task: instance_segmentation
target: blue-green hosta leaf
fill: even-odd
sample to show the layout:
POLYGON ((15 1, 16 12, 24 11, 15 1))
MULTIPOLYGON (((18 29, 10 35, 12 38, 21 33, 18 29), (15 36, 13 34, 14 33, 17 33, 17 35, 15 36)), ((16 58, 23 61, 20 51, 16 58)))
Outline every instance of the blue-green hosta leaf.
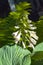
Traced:
POLYGON ((30 65, 31 63, 30 52, 28 50, 24 49, 23 49, 20 47, 16 45, 14 46, 6 46, 8 45, 5 46, 1 48, 0 49, 0 65, 30 65))
POLYGON ((33 54, 32 59, 36 61, 38 61, 43 60, 43 42, 39 44, 35 47, 35 48, 33 52, 33 54))
POLYGON ((37 52, 43 51, 43 42, 39 44, 35 47, 34 51, 37 52))

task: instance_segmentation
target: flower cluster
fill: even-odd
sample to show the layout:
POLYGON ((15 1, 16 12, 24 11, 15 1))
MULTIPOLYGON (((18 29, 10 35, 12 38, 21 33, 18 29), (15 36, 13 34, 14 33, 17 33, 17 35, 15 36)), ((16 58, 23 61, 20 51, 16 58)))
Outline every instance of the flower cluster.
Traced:
POLYGON ((38 39, 38 36, 36 35, 35 29, 38 27, 35 27, 35 25, 32 22, 31 20, 29 20, 28 15, 29 15, 29 12, 27 10, 25 10, 29 5, 25 3, 25 5, 20 3, 17 7, 17 10, 13 13, 14 14, 14 18, 16 22, 15 23, 17 24, 14 26, 14 29, 17 30, 15 32, 14 31, 12 35, 14 36, 14 41, 16 44, 20 44, 21 46, 25 48, 31 47, 34 48, 34 45, 36 45, 38 39), (21 6, 22 4, 23 6, 21 6), (21 44, 22 44, 22 45, 21 44))
POLYGON ((23 25, 13 26, 17 29, 19 29, 17 31, 13 33, 15 43, 18 44, 18 43, 21 44, 22 42, 22 46, 25 48, 28 47, 32 47, 34 50, 34 45, 36 45, 38 38, 38 36, 37 36, 35 31, 34 31, 37 27, 34 26, 31 20, 28 19, 28 16, 24 16, 26 17, 23 17, 23 19, 20 19, 20 23, 23 25), (28 43, 28 44, 27 45, 27 43, 28 43))

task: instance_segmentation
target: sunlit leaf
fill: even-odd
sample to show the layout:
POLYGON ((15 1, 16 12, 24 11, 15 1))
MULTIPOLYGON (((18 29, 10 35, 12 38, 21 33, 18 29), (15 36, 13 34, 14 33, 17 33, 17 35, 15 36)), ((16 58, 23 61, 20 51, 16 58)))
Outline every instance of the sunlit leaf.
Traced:
POLYGON ((22 49, 22 48, 16 45, 14 46, 5 46, 1 48, 0 49, 0 65, 26 65, 24 64, 30 65, 31 64, 31 60, 30 55, 31 55, 30 51, 26 50, 27 49, 22 49), (23 63, 23 61, 24 61, 24 62, 23 63))

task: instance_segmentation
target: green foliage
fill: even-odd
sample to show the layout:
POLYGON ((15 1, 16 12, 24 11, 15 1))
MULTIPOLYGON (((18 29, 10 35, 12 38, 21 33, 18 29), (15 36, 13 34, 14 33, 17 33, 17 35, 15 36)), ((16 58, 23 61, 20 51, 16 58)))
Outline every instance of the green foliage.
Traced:
POLYGON ((28 16, 30 14, 27 9, 31 7, 29 3, 23 2, 23 3, 20 3, 16 5, 16 11, 15 12, 10 12, 9 16, 7 18, 4 18, 4 19, 0 19, 0 46, 1 48, 0 48, 0 65, 38 65, 39 64, 39 65, 43 65, 43 17, 40 18, 40 20, 38 21, 38 23, 34 23, 28 19, 28 16), (27 49, 24 49, 20 47, 21 45, 22 47, 27 48, 29 49, 29 47, 32 47, 33 49, 32 53, 28 50, 27 49), (38 45, 36 45, 36 47, 33 46, 36 44, 36 41, 37 41, 38 37, 36 36, 36 32, 35 31, 37 31, 37 34, 39 36, 38 45), (37 26, 37 29, 35 31, 34 30, 36 28, 35 25, 37 26), (10 45, 16 43, 15 45, 10 45), (39 42, 42 42, 42 43, 39 43, 39 42), (18 44, 17 46, 16 44, 18 44), (5 45, 4 47, 3 45, 5 45), (18 45, 20 45, 19 47, 18 45), (1 46, 3 46, 2 48, 1 46), (7 45, 7 44, 9 44, 7 45), (30 44, 30 46, 29 45, 30 44), (18 35, 19 35, 19 36, 18 35), (23 44, 23 45, 22 44, 23 44))
POLYGON ((16 5, 16 10, 18 11, 22 11, 26 9, 31 8, 30 3, 24 2, 20 2, 20 3, 16 5))
POLYGON ((0 19, 0 44, 2 44, 2 45, 5 44, 6 45, 6 44, 19 43, 19 45, 20 45, 25 48, 27 47, 29 47, 30 43, 32 44, 33 43, 33 47, 34 47, 34 44, 36 44, 36 42, 35 39, 37 40, 37 36, 36 36, 36 33, 34 32, 34 29, 36 29, 36 27, 33 25, 32 21, 31 21, 28 18, 29 13, 28 13, 27 8, 30 8, 30 4, 26 2, 20 3, 18 5, 16 5, 16 11, 15 12, 10 12, 10 15, 6 18, 2 20, 2 19, 0 19), (34 40, 35 43, 33 43, 33 41, 32 40, 34 40), (33 33, 34 33, 34 37, 33 37, 33 33), (31 40, 31 38, 34 38, 31 40), (31 33, 32 32, 32 34, 31 33), (14 34, 13 34, 14 33, 14 34), (36 38, 35 37, 36 37, 36 38), (35 38, 35 39, 34 39, 35 38))
POLYGON ((19 46, 15 45, 11 46, 5 45, 4 47, 0 48, 0 65, 35 65, 33 64, 37 65, 40 64, 38 65, 43 65, 43 43, 39 43, 41 44, 38 44, 35 48, 32 53, 28 50, 27 49, 23 49, 19 46))
POLYGON ((39 44, 39 43, 43 42, 43 15, 42 18, 41 16, 39 20, 36 24, 36 28, 37 27, 36 31, 39 38, 37 43, 39 44))
POLYGON ((27 5, 29 4, 25 2, 25 4, 24 2, 22 6, 22 3, 16 6, 17 8, 15 9, 19 10, 16 12, 11 12, 11 13, 8 17, 4 19, 0 19, 0 44, 4 45, 2 44, 14 43, 13 39, 14 41, 12 34, 13 32, 19 30, 13 27, 20 24, 22 28, 23 24, 18 20, 22 17, 22 14, 24 16, 25 12, 27 14, 27 10, 26 12, 24 9, 24 8, 27 9, 25 7, 29 6, 27 5), (23 12, 20 11, 19 13, 18 11, 20 10, 18 6, 21 6, 19 7, 23 6, 22 9, 23 10, 24 10, 23 12), (23 13, 24 13, 24 14, 23 14, 23 13))
POLYGON ((31 55, 30 51, 26 50, 27 49, 22 49, 22 48, 16 45, 14 46, 5 46, 1 48, 0 49, 0 65, 30 65, 31 64, 31 60, 30 53, 31 55), (28 61, 29 61, 29 62, 28 63, 28 61))
POLYGON ((9 43, 9 44, 14 43, 13 39, 14 41, 12 34, 12 33, 14 30, 13 24, 14 26, 13 22, 14 21, 10 19, 12 18, 6 18, 2 20, 1 19, 0 26, 0 47, 9 43))
POLYGON ((33 51, 34 54, 35 52, 33 59, 35 59, 37 61, 43 59, 43 43, 41 43, 37 45, 33 51))
POLYGON ((39 44, 38 44, 33 51, 32 58, 32 65, 36 64, 34 65, 36 65, 40 64, 38 65, 43 65, 43 42, 39 44))

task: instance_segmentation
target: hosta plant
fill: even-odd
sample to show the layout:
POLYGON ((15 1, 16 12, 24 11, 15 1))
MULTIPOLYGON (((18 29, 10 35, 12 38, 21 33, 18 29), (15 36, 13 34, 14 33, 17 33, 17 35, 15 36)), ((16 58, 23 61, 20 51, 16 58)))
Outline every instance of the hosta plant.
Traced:
POLYGON ((0 44, 14 44, 14 43, 19 45, 23 47, 23 48, 27 48, 30 47, 34 48, 34 44, 35 46, 38 39, 38 36, 37 36, 35 31, 36 27, 35 26, 32 22, 33 21, 29 20, 28 15, 30 14, 27 9, 31 7, 31 5, 29 3, 25 2, 21 3, 20 3, 16 5, 15 4, 16 9, 15 12, 10 12, 10 15, 6 18, 2 20, 1 18, 0 21, 0 44))
POLYGON ((21 48, 21 47, 16 45, 10 46, 6 45, 1 48, 0 49, 0 65, 36 65, 40 64, 38 65, 43 65, 43 43, 41 43, 35 47, 32 53, 28 50, 26 49, 21 48))
POLYGON ((7 18, 1 19, 0 20, 0 48, 1 46, 0 51, 0 65, 36 65, 34 64, 39 65, 37 64, 43 65, 43 42, 37 45, 36 46, 37 39, 38 41, 38 36, 37 36, 35 31, 37 27, 35 27, 35 24, 30 20, 29 20, 28 16, 30 13, 29 14, 27 9, 31 7, 29 3, 24 2, 22 3, 17 4, 19 5, 15 5, 16 8, 15 12, 10 12, 9 16, 7 18), (26 49, 30 47, 34 48, 33 49, 32 53, 29 49, 26 49), (6 45, 2 47, 1 47, 4 43, 6 45), (36 45, 35 47, 33 46, 36 45))

